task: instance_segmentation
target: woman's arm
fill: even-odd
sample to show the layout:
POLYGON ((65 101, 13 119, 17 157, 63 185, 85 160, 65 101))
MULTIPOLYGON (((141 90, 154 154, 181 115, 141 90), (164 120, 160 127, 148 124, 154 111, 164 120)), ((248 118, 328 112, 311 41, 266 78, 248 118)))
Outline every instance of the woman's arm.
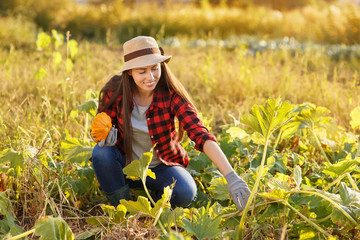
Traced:
POLYGON ((204 152, 212 161, 218 168, 223 175, 224 176, 231 172, 233 169, 227 159, 225 155, 217 143, 211 140, 206 140, 208 141, 205 141, 203 149, 204 152))
POLYGON ((204 149, 203 147, 204 152, 212 161, 218 168, 225 178, 228 184, 228 190, 232 199, 239 210, 245 209, 246 203, 251 193, 247 185, 236 173, 231 166, 223 152, 216 142, 210 140, 206 140, 204 144, 204 149))

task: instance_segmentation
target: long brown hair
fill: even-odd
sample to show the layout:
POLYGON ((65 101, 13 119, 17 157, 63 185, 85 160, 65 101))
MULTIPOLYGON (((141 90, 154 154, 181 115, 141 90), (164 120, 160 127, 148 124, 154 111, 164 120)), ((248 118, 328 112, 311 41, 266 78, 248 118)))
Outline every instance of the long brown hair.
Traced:
MULTIPOLYGON (((132 136, 130 114, 131 108, 132 94, 137 86, 132 78, 126 70, 122 75, 116 75, 111 78, 100 91, 99 102, 102 103, 103 94, 105 94, 110 91, 112 91, 112 95, 109 102, 106 104, 100 104, 101 110, 99 106, 98 112, 101 112, 112 106, 115 102, 119 95, 122 95, 122 101, 118 104, 122 104, 123 114, 124 147, 126 159, 126 165, 130 163, 132 159, 131 152, 132 154, 132 136)), ((190 96, 184 87, 180 82, 174 75, 166 63, 162 61, 161 66, 161 76, 155 90, 161 90, 170 91, 172 90, 179 95, 193 107, 197 112, 197 110, 190 96)), ((181 142, 184 136, 184 130, 180 123, 178 125, 177 137, 177 141, 181 142)))

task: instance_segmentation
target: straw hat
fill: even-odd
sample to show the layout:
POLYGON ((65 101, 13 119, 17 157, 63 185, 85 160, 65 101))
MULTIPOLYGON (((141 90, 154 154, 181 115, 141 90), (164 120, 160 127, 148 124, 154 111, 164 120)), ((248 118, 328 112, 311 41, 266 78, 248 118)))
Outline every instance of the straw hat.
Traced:
POLYGON ((123 67, 119 71, 119 73, 130 69, 148 66, 154 65, 158 63, 164 62, 169 62, 172 56, 163 56, 164 53, 161 47, 159 47, 155 39, 151 37, 143 36, 138 36, 124 43, 123 47, 124 51, 124 63, 123 67))

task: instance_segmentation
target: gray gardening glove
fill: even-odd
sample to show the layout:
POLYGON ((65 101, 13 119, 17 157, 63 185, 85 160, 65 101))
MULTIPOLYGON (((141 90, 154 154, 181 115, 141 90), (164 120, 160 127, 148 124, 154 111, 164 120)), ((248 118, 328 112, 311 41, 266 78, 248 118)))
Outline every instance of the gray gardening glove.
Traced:
POLYGON ((98 145, 99 147, 108 146, 115 146, 115 145, 117 142, 117 136, 118 130, 114 127, 112 127, 108 134, 107 138, 105 139, 107 140, 102 139, 99 143, 98 141, 98 145))
POLYGON ((251 192, 244 180, 237 175, 234 170, 227 174, 226 174, 225 178, 228 184, 228 190, 230 194, 230 195, 238 209, 239 210, 241 211, 245 207, 251 192))

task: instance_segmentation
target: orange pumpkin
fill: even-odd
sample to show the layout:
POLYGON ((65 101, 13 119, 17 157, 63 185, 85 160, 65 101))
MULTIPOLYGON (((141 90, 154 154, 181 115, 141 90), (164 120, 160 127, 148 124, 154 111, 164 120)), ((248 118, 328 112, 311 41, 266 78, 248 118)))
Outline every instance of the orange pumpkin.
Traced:
POLYGON ((103 138, 105 141, 107 137, 110 130, 111 130, 112 126, 111 118, 104 112, 100 112, 102 113, 97 114, 94 119, 92 123, 91 129, 91 133, 96 142, 100 142, 103 138))

